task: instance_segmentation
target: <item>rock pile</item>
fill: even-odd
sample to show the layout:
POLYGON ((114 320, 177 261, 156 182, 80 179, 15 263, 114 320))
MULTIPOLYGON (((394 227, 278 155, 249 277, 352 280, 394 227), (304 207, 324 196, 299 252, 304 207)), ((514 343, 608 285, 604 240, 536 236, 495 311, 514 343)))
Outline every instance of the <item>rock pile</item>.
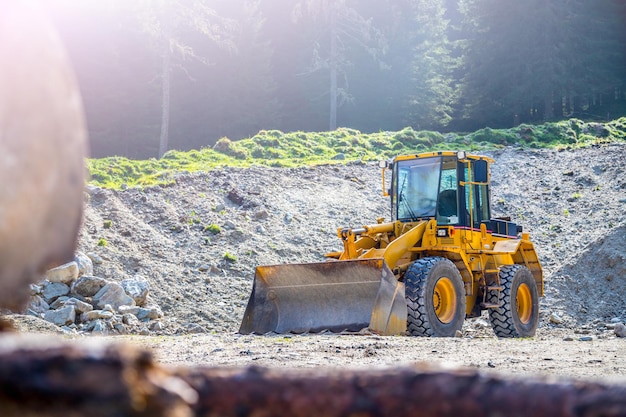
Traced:
POLYGON ((124 280, 120 283, 93 275, 93 262, 101 262, 97 254, 91 253, 86 255, 78 251, 73 261, 47 271, 44 282, 31 286, 31 299, 28 309, 28 313, 59 326, 66 332, 74 333, 127 334, 131 333, 148 334, 152 331, 159 331, 163 329, 161 308, 149 300, 150 285, 148 281, 138 276, 124 280))

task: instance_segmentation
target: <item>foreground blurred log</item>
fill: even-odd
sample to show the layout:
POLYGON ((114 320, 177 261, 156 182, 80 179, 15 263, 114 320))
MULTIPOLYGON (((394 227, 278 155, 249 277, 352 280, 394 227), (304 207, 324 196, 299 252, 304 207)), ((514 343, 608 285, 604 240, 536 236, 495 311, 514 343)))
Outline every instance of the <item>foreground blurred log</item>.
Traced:
POLYGON ((166 368, 154 363, 149 353, 125 346, 112 345, 94 338, 89 343, 67 342, 50 337, 21 337, 17 335, 1 335, 0 340, 0 413, 1 417, 114 416, 162 416, 166 417, 207 416, 288 416, 293 417, 316 416, 332 417, 347 416, 470 416, 562 417, 585 416, 626 416, 626 386, 575 382, 551 383, 545 380, 507 379, 480 374, 473 370, 449 371, 424 367, 377 370, 271 370, 251 367, 243 369, 215 368, 166 368))
POLYGON ((72 417, 76 416, 103 417, 114 416, 187 417, 193 415, 191 407, 196 400, 196 393, 179 378, 155 366, 150 353, 131 347, 111 344, 95 338, 87 343, 69 343, 51 336, 23 337, 18 335, 4 334, 0 336, 0 417, 72 417))
POLYGON ((27 302, 30 295, 29 284, 41 279, 45 269, 73 260, 76 239, 81 220, 85 174, 84 159, 87 152, 87 134, 79 89, 63 47, 54 29, 33 1, 20 0, 16 1, 0 0, 0 178, 2 182, 0 189, 0 307, 19 311, 27 302))
POLYGON ((325 372, 315 371, 290 372, 254 368, 234 370, 206 369, 179 372, 199 393, 199 402, 196 409, 198 416, 284 416, 297 417, 314 416, 323 417, 358 416, 417 416, 426 417, 461 416, 470 417, 503 416, 563 417, 578 416, 626 416, 626 387, 581 383, 554 383, 526 380, 508 380, 479 374, 471 370, 451 372, 418 367, 390 370, 325 372))

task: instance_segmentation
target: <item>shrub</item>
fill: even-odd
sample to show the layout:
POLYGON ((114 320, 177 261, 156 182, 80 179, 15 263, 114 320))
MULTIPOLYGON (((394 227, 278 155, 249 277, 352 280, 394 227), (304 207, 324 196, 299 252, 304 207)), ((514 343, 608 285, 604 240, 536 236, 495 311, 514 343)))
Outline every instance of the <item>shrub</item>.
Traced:
POLYGON ((203 230, 206 232, 207 231, 213 234, 219 234, 221 231, 221 229, 219 225, 215 224, 211 224, 206 226, 205 226, 203 230))
POLYGON ((225 137, 221 137, 216 143, 213 147, 214 150, 223 153, 228 154, 231 148, 232 142, 229 138, 225 137))
POLYGON ((228 252, 227 252, 223 255, 223 259, 234 264, 237 260, 236 256, 228 252))

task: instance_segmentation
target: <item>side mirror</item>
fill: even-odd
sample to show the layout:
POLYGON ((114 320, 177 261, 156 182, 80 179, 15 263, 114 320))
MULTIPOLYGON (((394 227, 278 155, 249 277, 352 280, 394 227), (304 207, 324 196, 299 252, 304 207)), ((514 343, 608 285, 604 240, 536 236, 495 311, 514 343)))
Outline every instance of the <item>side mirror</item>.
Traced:
POLYGON ((488 162, 484 160, 476 160, 474 163, 474 181, 484 183, 488 182, 488 162))
POLYGON ((391 165, 389 161, 383 160, 382 160, 378 162, 378 164, 379 168, 384 169, 390 168, 391 165))

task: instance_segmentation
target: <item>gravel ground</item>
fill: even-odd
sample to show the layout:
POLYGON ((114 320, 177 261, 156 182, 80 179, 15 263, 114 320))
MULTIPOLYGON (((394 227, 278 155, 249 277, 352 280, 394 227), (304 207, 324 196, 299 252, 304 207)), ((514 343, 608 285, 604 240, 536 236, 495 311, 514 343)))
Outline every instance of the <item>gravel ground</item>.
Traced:
POLYGON ((322 366, 336 367, 385 366, 424 361, 465 366, 513 375, 535 374, 626 382, 625 339, 615 336, 614 326, 626 320, 626 184, 625 165, 621 161, 626 145, 618 144, 575 150, 507 150, 484 153, 497 160, 492 167, 492 215, 509 217, 529 231, 544 268, 546 296, 541 300, 539 328, 535 339, 499 340, 492 334, 486 316, 466 321, 461 338, 431 339, 366 335, 244 336, 236 334, 250 291, 256 265, 322 261, 324 253, 340 249, 336 228, 375 223, 377 217, 389 217, 389 202, 381 193, 380 171, 373 163, 354 163, 291 169, 256 167, 245 169, 225 168, 209 172, 178 175, 175 185, 119 191, 90 189, 79 247, 82 252, 96 252, 104 261, 95 267, 95 275, 118 281, 137 275, 151 281, 151 299, 164 310, 163 331, 149 336, 119 336, 114 338, 152 348, 159 360, 167 364, 252 365, 301 367, 322 366))

